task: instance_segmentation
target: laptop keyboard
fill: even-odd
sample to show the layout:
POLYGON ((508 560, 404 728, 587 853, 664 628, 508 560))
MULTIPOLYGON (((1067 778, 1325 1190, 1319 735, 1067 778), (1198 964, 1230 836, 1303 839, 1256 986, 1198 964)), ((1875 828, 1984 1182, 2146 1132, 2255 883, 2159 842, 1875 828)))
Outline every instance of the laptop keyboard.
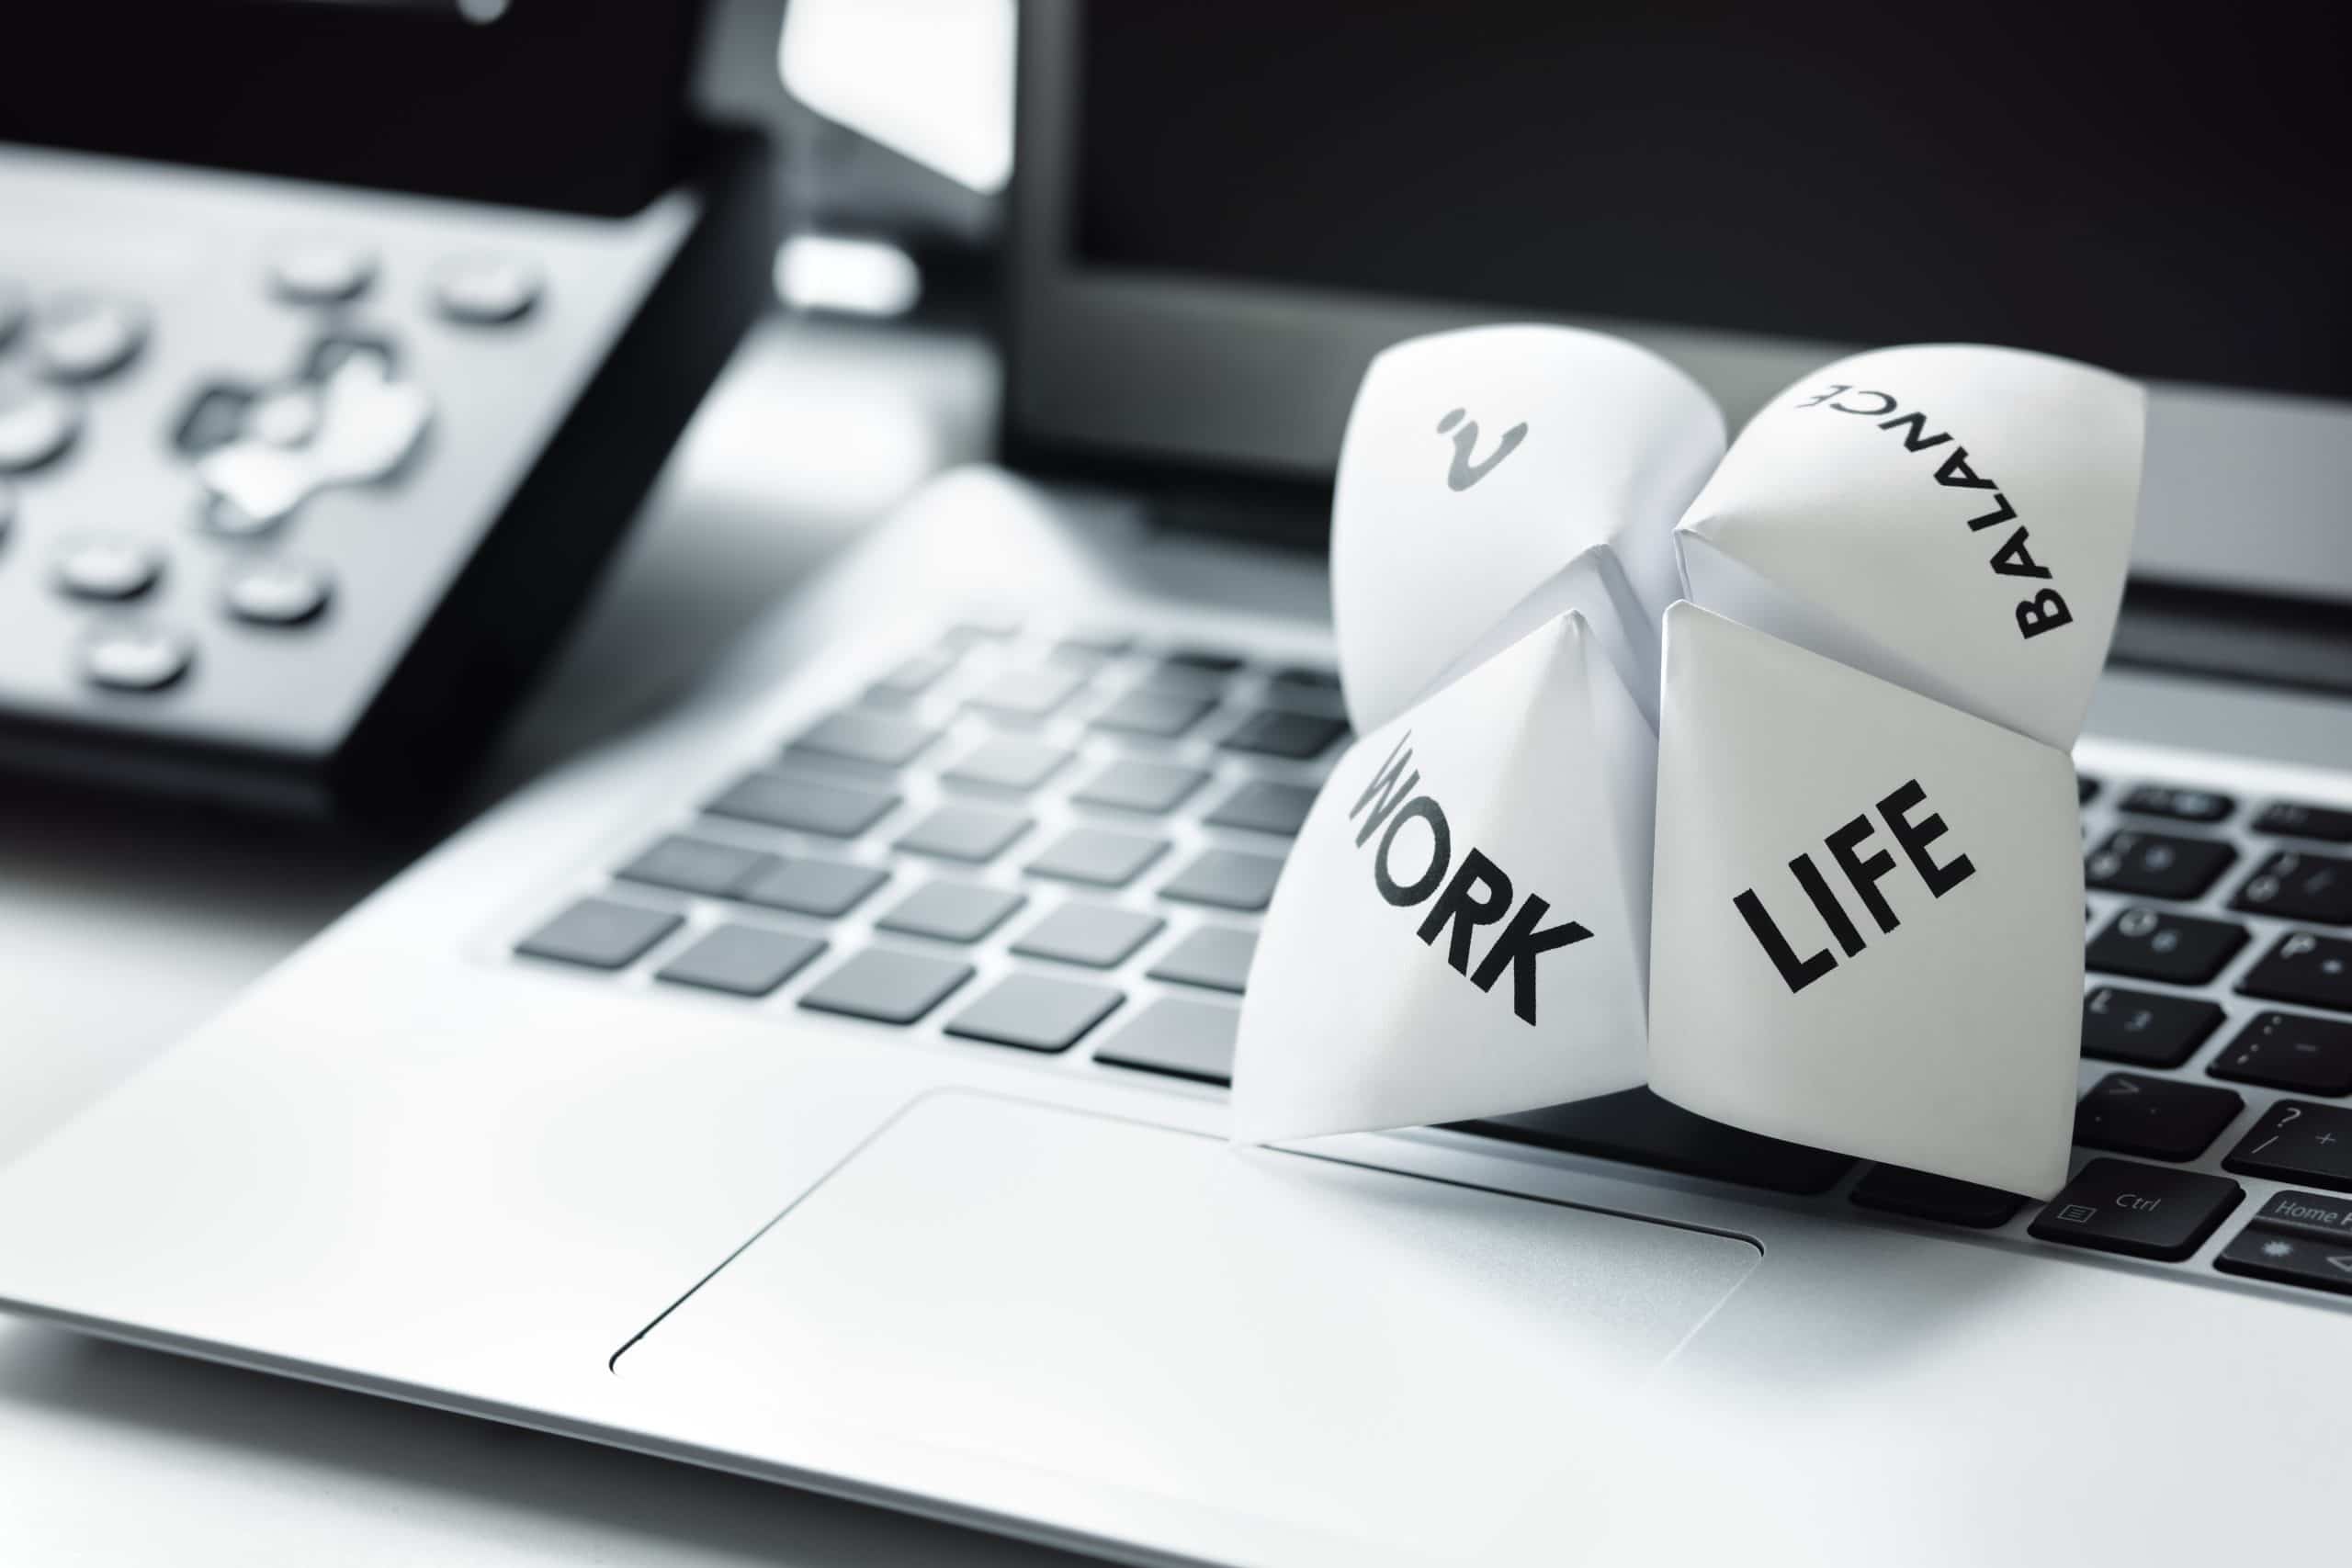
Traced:
MULTIPOLYGON (((513 950, 526 959, 750 1004, 806 1009, 982 1049, 1051 1056, 1193 1090, 1228 1085, 1240 992, 1283 854, 1347 733, 1331 671, 1265 665, 1214 647, 1144 648, 1116 630, 1029 635, 1012 623, 973 622, 882 672, 855 701, 781 739, 771 758, 709 792, 690 819, 652 826, 588 894, 548 914, 513 950)), ((2090 1157, 2050 1203, 1774 1140, 1702 1119, 1642 1089, 1468 1124, 1459 1132, 1973 1231, 2003 1230, 2041 1244, 2167 1262, 2190 1260, 2254 1195, 2253 1213, 2211 1257, 2222 1272, 2352 1297, 2352 810, 2297 800, 2253 802, 2174 782, 2084 778, 2088 969, 2082 1038, 2088 1071, 2075 1140, 2090 1157)))

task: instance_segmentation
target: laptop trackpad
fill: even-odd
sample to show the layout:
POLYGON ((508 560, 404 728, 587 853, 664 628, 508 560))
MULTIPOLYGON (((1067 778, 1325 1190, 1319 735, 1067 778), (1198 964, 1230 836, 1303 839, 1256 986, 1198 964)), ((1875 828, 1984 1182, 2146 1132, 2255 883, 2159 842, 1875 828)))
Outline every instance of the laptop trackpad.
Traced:
POLYGON ((1452 1556, 1483 1530, 1539 1518, 1555 1531, 1634 1437, 1635 1388, 1756 1266, 1760 1249, 1743 1240, 1292 1155, 1232 1149, 1220 1139, 953 1090, 917 1101, 626 1351, 615 1369, 643 1394, 706 1412, 736 1442, 787 1459, 810 1429, 848 1425, 1054 1477, 1057 1496, 1127 1497, 1148 1511, 1203 1511, 1452 1556))

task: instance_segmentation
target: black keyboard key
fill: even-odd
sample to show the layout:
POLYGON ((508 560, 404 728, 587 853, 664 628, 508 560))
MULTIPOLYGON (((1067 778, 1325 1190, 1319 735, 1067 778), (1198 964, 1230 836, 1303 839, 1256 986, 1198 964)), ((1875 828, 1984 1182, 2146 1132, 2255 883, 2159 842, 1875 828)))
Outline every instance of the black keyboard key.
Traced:
POLYGON ((1336 676, 1328 671, 1306 670, 1285 670, 1272 676, 1267 688, 1268 700, 1272 705, 1295 711, 1339 718, 1346 716, 1343 697, 1336 676))
POLYGON ((1239 1012, 1234 1006, 1177 998, 1162 998, 1149 1005, 1108 1039, 1096 1054, 1097 1062, 1221 1085, 1230 1085, 1239 1012))
POLYGON ((2100 785, 2098 781, 2086 775, 2078 775, 2078 805, 2086 804, 2098 795, 2100 785))
POLYGON ((1151 814, 1170 813, 1205 783, 1210 775, 1205 770, 1185 765, 1127 757, 1110 762, 1071 795, 1072 801, 1083 806, 1151 814))
POLYGON ((1317 757, 1346 732, 1344 721, 1332 717, 1269 707, 1249 715, 1219 741, 1227 750, 1300 761, 1317 757))
POLYGON ((658 979, 748 997, 766 996, 820 953, 827 945, 821 940, 796 933, 729 923, 715 928, 655 973, 658 979))
POLYGON ((2094 889, 2169 899, 2192 900, 2207 891, 2236 858, 2234 847, 2221 841, 2126 829, 2113 833, 2086 858, 2086 883, 2094 889))
POLYGON ((2260 1228, 2312 1237, 2317 1240, 2352 1246, 2352 1200, 2290 1190, 2274 1193, 2250 1223, 2260 1228))
POLYGON ((1012 948, 1015 953, 1099 968, 1109 968, 1121 963, 1164 927, 1161 919, 1145 912, 1106 905, 1074 901, 1062 905, 1019 939, 1012 948))
POLYGON ((2248 971, 2238 987, 2246 994, 2269 999, 2340 1010, 2352 1010, 2352 942, 2296 931, 2285 936, 2248 971))
POLYGON ((897 839, 895 847, 903 852, 978 863, 991 860, 1029 830, 1033 819, 1016 812, 970 804, 948 804, 937 807, 897 839))
POLYGON ((959 943, 975 942, 998 927, 1026 901, 1024 896, 1016 890, 971 883, 934 881, 922 886, 880 918, 878 929, 959 943))
POLYGON ((2100 985, 2086 995, 2081 1048, 2086 1055, 2150 1067, 2174 1067, 2181 1065, 2221 1022, 2224 1014, 2220 1005, 2205 999, 2100 985))
POLYGON ((1113 887, 1125 886, 1169 849, 1165 839, 1099 828, 1076 828, 1068 831, 1026 867, 1030 874, 1113 887))
POLYGON ((670 835, 651 845, 614 874, 619 878, 711 897, 729 897, 776 863, 775 855, 680 835, 670 835))
POLYGON ((1162 672, 1181 677, 1187 676, 1225 677, 1238 671, 1245 661, 1240 656, 1227 651, 1194 648, 1172 650, 1164 657, 1159 667, 1162 672))
POLYGON ((2243 1189, 2227 1179, 2116 1159, 2099 1158, 2086 1163, 2058 1196, 2047 1202, 2029 1229, 2038 1238, 2086 1248, 2165 1261, 2179 1261, 2193 1253, 2242 1200, 2243 1189))
POLYGON ((1023 793, 1034 790, 1071 761, 1074 754, 1068 750, 1018 738, 1001 736, 984 741, 944 773, 945 782, 962 787, 1023 793))
POLYGON ((1834 1186, 1857 1163, 1851 1157, 1750 1133, 1699 1117, 1642 1088, 1536 1111, 1459 1124, 1459 1130, 1547 1148, 1793 1194, 1820 1194, 1834 1186))
POLYGON ((2243 1174, 2318 1186, 2339 1191, 2352 1191, 2352 1110, 2298 1100, 2280 1100, 2266 1111, 2223 1161, 2224 1168, 2243 1174))
POLYGON ((2083 1147, 2182 1162, 2199 1156, 2243 1108, 2243 1099, 2233 1090, 2125 1073, 2108 1074, 2078 1102, 2073 1140, 2083 1147))
POLYGON ((956 652, 946 649, 933 649, 909 658, 867 688, 868 701, 887 705, 910 703, 933 687, 954 668, 957 660, 956 652))
POLYGON ((811 756, 881 767, 896 767, 906 763, 938 739, 939 730, 899 715, 868 708, 849 708, 831 714, 797 737, 786 750, 797 757, 811 756))
POLYGON ((967 700, 970 705, 994 716, 1023 721, 1041 719, 1060 707, 1086 682, 1086 672, 1068 666, 1050 666, 1001 671, 967 700))
POLYGON ((928 954, 876 946, 857 953, 801 998, 803 1008, 902 1025, 918 1021, 974 975, 971 964, 928 954))
POLYGON ((2273 802, 2256 817, 2251 826, 2255 831, 2267 835, 2292 837, 2339 843, 2352 843, 2352 810, 2285 802, 2273 802))
POLYGON ((1095 728, 1154 739, 1173 739, 1192 728, 1216 705, 1212 697, 1195 692, 1144 686, 1129 691, 1107 705, 1091 721, 1095 728))
POLYGON ((682 917, 673 912, 650 909, 607 899, 590 897, 578 901, 519 942, 515 951, 527 955, 599 969, 619 969, 637 959, 682 923, 682 917))
POLYGON ((1295 836, 1303 825, 1317 794, 1307 786, 1273 781, 1259 780, 1242 784, 1208 814, 1204 821, 1213 826, 1250 830, 1287 837, 1295 836))
POLYGON ((1065 1051, 1124 1001, 1124 993, 1107 986, 1046 976, 1015 973, 1003 978, 944 1025, 949 1035, 1048 1053, 1065 1051))
POLYGON ((2337 1096, 2352 1093, 2352 1022, 2268 1010, 2251 1019, 2208 1068, 2211 1076, 2297 1092, 2337 1096))
POLYGON ((1251 931, 1219 925, 1203 925, 1191 931, 1147 971, 1150 978, 1227 991, 1241 994, 1255 950, 1257 933, 1251 931))
POLYGON ((2352 860, 2301 852, 2281 852, 2269 856, 2242 886, 2233 899, 2233 908, 2294 920, 2335 925, 2352 924, 2352 860))
POLYGON ((833 918, 847 912, 888 879, 887 870, 876 866, 814 857, 795 857, 783 862, 748 884, 739 895, 748 902, 820 918, 833 918))
POLYGON ((2327 1244, 2260 1228, 2258 1222, 2241 1231, 2215 1259, 2215 1268, 2228 1273, 2352 1295, 2352 1242, 2327 1244))
POLYGON ((2201 823, 2214 823, 2225 819, 2235 808, 2233 797, 2218 793, 2189 788, 2146 784, 2132 789, 2119 805, 2126 812, 2201 823))
POLYGON ((819 780, 769 769, 750 773, 706 805, 710 813, 787 829, 842 839, 857 837, 897 806, 899 798, 893 794, 829 780, 819 780))
POLYGON ((2021 1197, 1984 1186, 1894 1166, 1879 1165, 1868 1171, 1849 1195, 1857 1206, 1940 1223, 1979 1228, 1996 1228, 2010 1220, 2026 1201, 2021 1197))
POLYGON ((1162 898, 1248 911, 1266 908, 1283 863, 1279 858, 1236 850, 1215 848, 1204 851, 1158 891, 1162 898))
POLYGON ((2139 906, 2125 909, 2089 942, 2086 955, 2086 966, 2097 971, 2180 985, 2202 985, 2220 972, 2248 940, 2246 929, 2233 922, 2204 919, 2139 906))

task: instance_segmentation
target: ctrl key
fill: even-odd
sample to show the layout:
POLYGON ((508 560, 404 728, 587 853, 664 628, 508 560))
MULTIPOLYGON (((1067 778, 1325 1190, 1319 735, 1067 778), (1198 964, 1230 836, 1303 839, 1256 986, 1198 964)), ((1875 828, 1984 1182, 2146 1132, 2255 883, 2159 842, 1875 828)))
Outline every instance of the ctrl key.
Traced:
POLYGON ((2086 1163, 2060 1194, 2046 1204, 2029 1229, 2038 1239, 2156 1260, 2177 1261, 2189 1257, 2243 1200, 2240 1185, 2226 1179, 2102 1157, 2086 1163))

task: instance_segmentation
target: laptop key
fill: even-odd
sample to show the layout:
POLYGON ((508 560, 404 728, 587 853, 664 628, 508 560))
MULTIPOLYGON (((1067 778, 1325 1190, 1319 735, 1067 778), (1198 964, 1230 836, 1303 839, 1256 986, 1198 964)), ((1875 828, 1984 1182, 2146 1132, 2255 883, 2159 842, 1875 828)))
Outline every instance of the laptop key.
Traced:
POLYGON ((2245 1106, 2242 1098, 2233 1090, 2127 1073, 2111 1073, 2101 1078, 2077 1104, 2073 1140, 2083 1147, 2173 1161, 2185 1161, 2199 1156, 2245 1106))
POLYGON ((605 898, 591 897, 579 900, 517 943, 516 953, 597 969, 616 970, 630 964, 684 922, 675 912, 650 909, 605 898))
POLYGON ((900 1025, 915 1022, 971 977, 975 969, 964 962, 876 945, 855 953, 799 998, 803 1008, 900 1025))
POLYGON ((2096 971, 2179 985, 2198 985, 2211 980, 2248 941, 2247 929, 2237 924, 2136 906, 2124 910, 2089 942, 2086 954, 2086 966, 2096 971))
POLYGON ((1214 698, 1196 692, 1141 686, 1122 694, 1095 715, 1091 722, 1096 728, 1155 739, 1175 739, 1193 728, 1216 705, 1214 698))
POLYGON ((2201 823, 2216 823, 2228 818, 2236 807, 2233 796, 2210 791, 2145 784, 2130 791, 2120 803, 2119 808, 2126 812, 2201 823))
POLYGON ((2249 1224, 2264 1229, 2312 1237, 2317 1240, 2352 1247, 2352 1200, 2303 1191, 2290 1190, 2275 1192, 2249 1224))
POLYGON ((1013 889, 944 880, 924 884, 877 920, 878 929, 959 943, 976 942, 997 927, 1025 902, 1024 895, 1013 889))
POLYGON ((1060 707, 1086 682, 1086 672, 1064 665, 1007 671, 999 673, 967 699, 968 705, 995 716, 1026 721, 1043 718, 1060 707))
POLYGON ((1071 795, 1073 802, 1084 806, 1158 815, 1172 811, 1210 778, 1208 772, 1199 768, 1137 758, 1124 758, 1110 762, 1071 795))
POLYGON ((962 758, 941 776, 949 784, 963 787, 1024 793, 1035 789, 1072 760, 1074 754, 1069 750, 1012 737, 1001 736, 988 739, 962 758))
POLYGON ((1108 986, 1045 976, 1015 973, 1002 979, 944 1025, 949 1035, 1048 1053, 1065 1051, 1124 1001, 1124 993, 1108 986))
POLYGON ((728 897, 776 863, 777 857, 768 853, 679 835, 669 835, 650 846, 614 874, 617 878, 711 897, 728 897))
POLYGON ((2094 889, 2169 899, 2192 900, 2207 891, 2236 858, 2235 849, 2222 841, 2126 829, 2113 833, 2086 858, 2086 884, 2094 889))
POLYGON ((1170 848, 1165 839, 1099 828, 1075 828, 1065 833, 1026 867, 1030 874, 1114 887, 1125 886, 1170 848))
POLYGON ((1239 1013, 1234 1006, 1172 997, 1152 1002, 1108 1039, 1095 1053, 1096 1062, 1221 1085, 1229 1085, 1239 1013))
POLYGON ((973 863, 990 861, 1032 828, 1032 819, 1021 814, 994 807, 966 804, 942 805, 896 840, 895 847, 903 852, 973 863))
POLYGON ((2245 974, 2238 988, 2249 996, 2341 1011, 2352 1010, 2352 942, 2298 931, 2286 935, 2245 974))
POLYGON ((2099 781, 2089 776, 2078 774, 2078 805, 2086 804, 2098 795, 2101 786, 2099 781))
POLYGON ((2097 1250, 2165 1261, 2177 1261, 2189 1257, 2244 1198, 2239 1184, 2227 1179, 2111 1158, 2089 1160, 2059 1194, 2046 1204, 2028 1229, 2036 1238, 2097 1250))
POLYGON ((2206 999, 2101 985, 2086 995, 2081 1047, 2085 1055, 2152 1067, 2174 1067, 2181 1065, 2223 1020, 2221 1006, 2206 999))
POLYGON ((2267 858, 2239 889, 2231 902, 2233 908, 2300 921, 2335 925, 2352 924, 2352 860, 2301 852, 2280 852, 2267 858))
POLYGON ((755 998, 770 993, 819 955, 826 948, 824 941, 801 934, 737 924, 724 924, 712 930, 656 972, 656 979, 755 998))
POLYGON ((1012 945, 1013 953, 1106 969, 1121 963, 1163 928, 1164 920, 1141 911, 1083 901, 1071 901, 1059 907, 1012 945))
POLYGON ((1269 780, 1253 780, 1238 786, 1210 812, 1204 820, 1212 826, 1293 837, 1301 829, 1317 793, 1307 786, 1269 780))
POLYGON ((2228 1273, 2352 1295, 2352 1242, 2324 1243, 2265 1230, 2258 1220, 2239 1233, 2214 1260, 2216 1269, 2228 1273))
POLYGON ((1279 671, 1269 680, 1267 696, 1277 705, 1295 711, 1338 718, 1346 716, 1343 698, 1335 674, 1319 671, 1295 669, 1279 671))
POLYGON ((793 857, 769 870, 743 887, 740 897, 748 902, 820 918, 833 918, 847 912, 888 879, 887 870, 872 865, 812 857, 793 857))
POLYGON ((2327 1188, 2338 1191, 2352 1191, 2352 1110, 2309 1101, 2280 1100, 2265 1111, 2222 1161, 2224 1168, 2237 1173, 2327 1188))
POLYGON ((1318 756, 1347 731, 1345 722, 1333 717, 1270 707, 1249 715, 1218 742, 1227 750, 1303 761, 1318 756))
POLYGON ((899 803, 897 795, 832 780, 819 780, 772 770, 758 770, 745 776, 705 806, 710 813, 800 832, 845 839, 857 837, 899 803))
POLYGON ((1868 1171, 1849 1195, 1857 1206, 1940 1223, 1977 1228, 1996 1228, 2010 1220, 2026 1201, 2022 1197, 1981 1185, 1894 1166, 1879 1165, 1868 1171))
POLYGON ((2251 825, 2254 831, 2267 835, 2292 837, 2340 843, 2352 843, 2352 810, 2285 802, 2273 802, 2257 815, 2251 825))
POLYGON ((1849 1156, 1764 1136, 1708 1120, 1674 1105, 1643 1088, 1541 1110, 1457 1124, 1457 1131, 1791 1194, 1815 1195, 1830 1190, 1857 1162, 1849 1156))
POLYGON ((1258 934, 1252 931, 1220 925, 1203 925, 1190 932, 1147 971, 1150 978, 1241 993, 1254 953, 1258 934))
POLYGON ((1247 911, 1262 910, 1267 907, 1283 863, 1279 858, 1236 850, 1214 848, 1202 852, 1158 891, 1160 897, 1247 911))
POLYGON ((796 756, 809 755, 881 767, 896 767, 906 763, 938 739, 941 730, 893 713, 866 708, 845 708, 828 716, 793 740, 787 750, 796 756))
POLYGON ((943 679, 957 663, 956 652, 944 649, 933 649, 910 657, 867 688, 867 701, 884 705, 899 705, 910 703, 943 679))
POLYGON ((2252 1018, 2207 1069, 2214 1077, 2302 1093, 2340 1096, 2352 1092, 2352 1022, 2267 1010, 2252 1018))

